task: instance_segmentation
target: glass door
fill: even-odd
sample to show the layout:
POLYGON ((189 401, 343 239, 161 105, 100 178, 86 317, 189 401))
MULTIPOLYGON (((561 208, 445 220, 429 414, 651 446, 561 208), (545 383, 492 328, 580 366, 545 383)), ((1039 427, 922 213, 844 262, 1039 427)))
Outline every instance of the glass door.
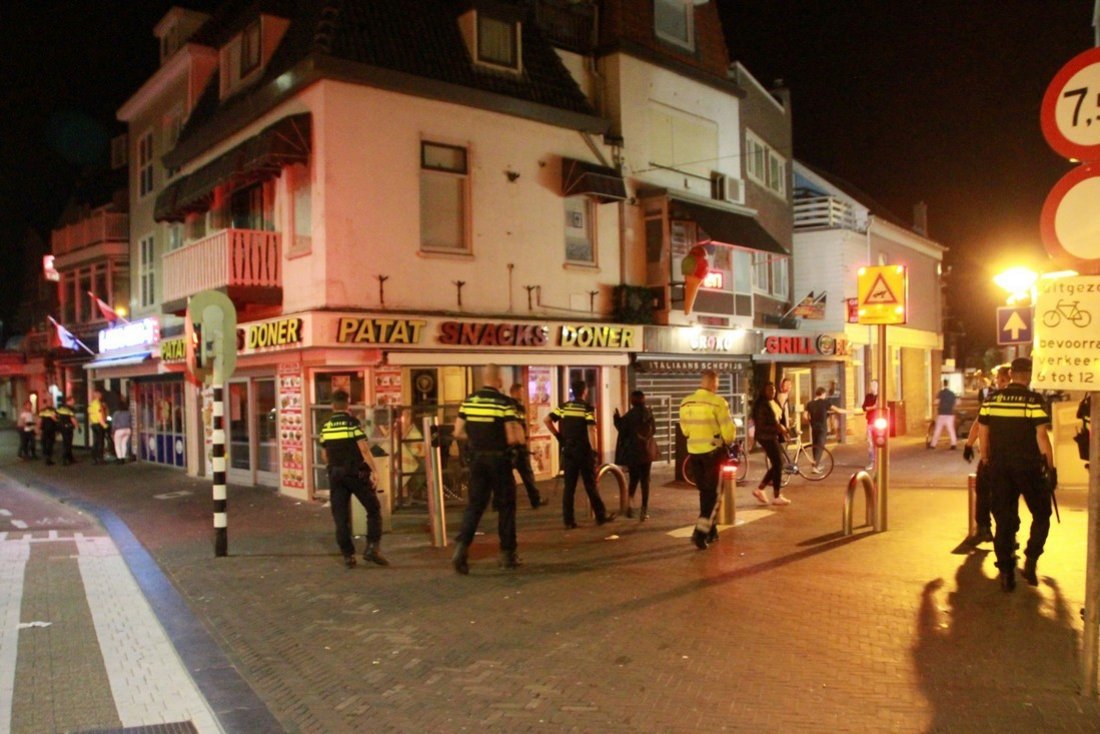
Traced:
POLYGON ((227 469, 229 482, 251 485, 255 482, 252 475, 252 459, 250 450, 249 431, 249 382, 245 380, 229 382, 226 398, 225 414, 228 425, 228 454, 227 469))
POLYGON ((278 486, 279 477, 276 390, 274 378, 264 377, 229 382, 227 393, 226 415, 228 426, 228 455, 227 468, 230 482, 251 485, 278 486))
POLYGON ((276 385, 275 378, 264 378, 253 379, 252 386, 253 399, 255 407, 255 429, 252 433, 255 437, 254 449, 256 458, 256 483, 268 486, 278 486, 279 480, 278 425, 278 413, 276 403, 276 385))

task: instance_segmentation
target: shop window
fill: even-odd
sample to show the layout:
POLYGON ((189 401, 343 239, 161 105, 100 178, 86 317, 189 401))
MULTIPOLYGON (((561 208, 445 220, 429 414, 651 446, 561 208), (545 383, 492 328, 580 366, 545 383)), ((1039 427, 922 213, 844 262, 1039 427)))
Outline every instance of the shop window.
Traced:
POLYGON ((136 387, 132 409, 137 422, 137 438, 135 444, 135 452, 142 461, 181 467, 186 467, 186 442, 184 432, 184 405, 182 381, 166 382, 140 382, 136 387))
POLYGON ((466 219, 468 177, 467 148, 428 142, 421 142, 420 204, 421 249, 426 251, 449 252, 468 252, 466 219))
POLYGON ((596 265, 595 244, 595 229, 594 224, 595 204, 588 196, 575 196, 564 199, 565 259, 567 263, 590 265, 596 265))

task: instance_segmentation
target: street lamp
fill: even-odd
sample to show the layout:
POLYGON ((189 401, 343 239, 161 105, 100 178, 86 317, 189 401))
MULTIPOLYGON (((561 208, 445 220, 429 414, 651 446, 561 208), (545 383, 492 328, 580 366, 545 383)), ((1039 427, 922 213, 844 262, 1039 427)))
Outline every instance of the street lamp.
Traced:
POLYGON ((996 275, 993 279, 996 284, 1008 292, 1008 305, 1012 304, 1019 300, 1031 297, 1032 289, 1039 276, 1037 273, 1028 268, 1020 266, 1011 268, 996 275))

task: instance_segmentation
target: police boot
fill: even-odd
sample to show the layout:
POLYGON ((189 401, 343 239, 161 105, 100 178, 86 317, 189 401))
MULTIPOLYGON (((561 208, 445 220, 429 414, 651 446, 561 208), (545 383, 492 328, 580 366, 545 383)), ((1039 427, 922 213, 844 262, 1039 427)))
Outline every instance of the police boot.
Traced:
POLYGON ((468 575, 469 571, 468 562, 468 544, 461 541, 456 541, 455 550, 452 559, 452 564, 456 572, 463 575, 468 575))
POLYGON ((1013 592, 1016 586, 1015 575, 1015 568, 1008 568, 1000 572, 1000 585, 1003 592, 1013 592))
POLYGON ((515 550, 511 550, 509 551, 501 551, 500 555, 499 564, 501 568, 509 569, 519 567, 522 563, 515 550))
POLYGON ((386 558, 380 554, 378 542, 372 542, 367 544, 363 557, 364 561, 369 561, 381 566, 389 566, 390 564, 386 558))
POLYGON ((1029 585, 1038 587, 1039 583, 1037 576, 1037 559, 1028 557, 1025 561, 1024 567, 1021 573, 1022 576, 1029 585))

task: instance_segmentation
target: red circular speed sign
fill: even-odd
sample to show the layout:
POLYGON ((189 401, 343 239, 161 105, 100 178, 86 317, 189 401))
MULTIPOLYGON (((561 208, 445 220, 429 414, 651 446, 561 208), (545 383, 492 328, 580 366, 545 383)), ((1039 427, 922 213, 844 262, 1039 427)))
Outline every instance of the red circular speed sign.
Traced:
POLYGON ((1040 221, 1040 232, 1045 249, 1051 258, 1063 265, 1084 272, 1097 272, 1100 267, 1100 219, 1097 215, 1096 201, 1100 201, 1100 164, 1077 166, 1055 184, 1043 205, 1040 221))
POLYGON ((1083 161, 1100 160, 1100 48, 1092 48, 1071 59, 1055 76, 1044 94, 1040 115, 1041 129, 1049 145, 1058 153, 1068 158, 1083 161))

